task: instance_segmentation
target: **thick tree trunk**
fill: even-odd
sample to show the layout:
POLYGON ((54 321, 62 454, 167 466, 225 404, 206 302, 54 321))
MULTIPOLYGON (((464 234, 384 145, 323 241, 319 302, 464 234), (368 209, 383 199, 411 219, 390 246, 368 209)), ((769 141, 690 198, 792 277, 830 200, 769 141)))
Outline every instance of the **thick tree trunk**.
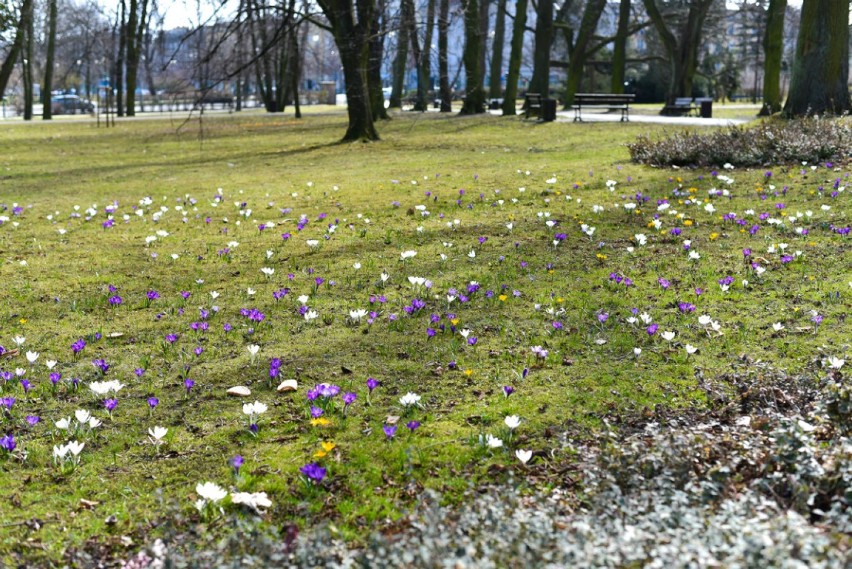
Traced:
POLYGON ((623 94, 625 90, 626 49, 629 32, 629 26, 631 6, 631 0, 621 0, 619 8, 619 16, 613 50, 612 65, 611 92, 615 94, 623 94))
POLYGON ((506 88, 502 110, 504 116, 512 116, 516 115, 516 101, 518 93, 518 84, 522 60, 523 42, 526 27, 527 13, 527 4, 528 0, 516 0, 516 11, 513 24, 513 28, 510 57, 507 74, 506 88))
POLYGON ((840 114, 850 109, 850 98, 847 84, 849 51, 848 45, 849 35, 848 20, 849 8, 848 3, 837 0, 805 0, 802 6, 801 19, 789 92, 783 112, 787 117, 827 113, 840 114))
POLYGON ((485 113, 485 95, 483 87, 483 79, 480 66, 481 33, 479 0, 463 0, 464 16, 465 42, 463 54, 463 61, 465 69, 466 85, 466 93, 462 108, 460 113, 464 115, 469 114, 485 113))
POLYGON ((487 72, 486 62, 487 64, 489 26, 490 22, 489 15, 491 0, 479 0, 479 22, 480 28, 479 69, 479 73, 483 81, 483 94, 484 92, 484 83, 487 72))
POLYGON ((381 68, 383 56, 385 19, 385 0, 379 0, 377 8, 373 15, 370 26, 368 70, 367 74, 371 108, 374 119, 379 120, 386 120, 390 118, 384 106, 384 98, 382 88, 381 68))
POLYGON ((588 54, 588 47, 597 26, 602 13, 606 5, 607 0, 588 0, 582 18, 576 41, 571 52, 566 83, 565 104, 566 108, 571 106, 575 95, 579 87, 588 54))
POLYGON ((449 17, 449 0, 440 0, 438 24, 439 83, 439 89, 441 102, 440 109, 441 112, 451 112, 451 102, 452 94, 449 80, 448 57, 448 39, 449 17))
POLYGON ((496 7, 494 35, 492 46, 492 54, 490 66, 489 95, 490 98, 500 98, 502 94, 502 78, 503 58, 505 46, 505 22, 506 0, 498 0, 496 7))
POLYGON ((401 0, 399 11, 399 19, 396 36, 397 40, 396 45, 396 53, 392 69, 392 83, 389 104, 389 108, 401 108, 408 60, 408 51, 410 40, 410 31, 413 27, 412 22, 414 16, 410 2, 405 0, 401 0))
POLYGON ((763 104, 759 116, 767 116, 779 112, 782 107, 780 87, 780 77, 783 55, 783 39, 784 22, 787 4, 787 0, 770 0, 767 12, 767 17, 765 33, 763 40, 764 54, 764 71, 763 104))
POLYGON ((44 82, 42 86, 42 97, 43 111, 42 116, 43 120, 52 120, 52 107, 51 96, 53 81, 53 77, 55 54, 57 19, 57 0, 48 0, 48 26, 47 51, 45 65, 44 82))
POLYGON ((535 49, 533 61, 534 65, 529 88, 530 92, 537 93, 544 97, 549 97, 550 56, 553 39, 553 0, 539 0, 538 5, 535 33, 535 49))
POLYGON ((418 81, 417 96, 414 109, 417 111, 426 111, 428 108, 428 94, 431 87, 431 47, 435 22, 435 0, 428 0, 425 27, 424 39, 418 63, 418 81))
POLYGON ((355 0, 354 6, 352 0, 317 0, 330 25, 341 60, 346 85, 347 105, 349 125, 342 141, 373 141, 379 139, 374 123, 370 103, 366 73, 368 58, 368 36, 373 12, 376 7, 373 0, 355 0))

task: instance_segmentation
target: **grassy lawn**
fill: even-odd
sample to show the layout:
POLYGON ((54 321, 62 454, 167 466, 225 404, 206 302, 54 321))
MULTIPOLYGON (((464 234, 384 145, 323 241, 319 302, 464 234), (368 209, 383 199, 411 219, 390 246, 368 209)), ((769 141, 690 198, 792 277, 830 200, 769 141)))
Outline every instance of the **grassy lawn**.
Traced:
POLYGON ((272 503, 263 517, 278 525, 332 523, 346 537, 356 540, 405 512, 425 487, 457 499, 470 485, 505 478, 510 470, 531 484, 556 481, 557 465, 571 456, 549 454, 565 426, 598 427, 603 416, 661 406, 701 406, 700 378, 720 375, 744 355, 795 374, 812 370, 815 361, 847 354, 850 281, 846 171, 820 165, 712 172, 654 169, 632 165, 624 144, 653 129, 646 124, 539 124, 495 117, 461 118, 431 114, 399 116, 380 127, 381 143, 340 145, 345 116, 313 113, 304 119, 256 114, 205 117, 202 123, 161 120, 126 122, 107 130, 79 120, 47 125, 5 124, 0 132, 0 216, 0 277, 3 281, 0 368, 4 373, 0 435, 13 434, 17 449, 0 455, 6 499, 0 502, 0 559, 58 564, 65 549, 96 541, 121 549, 157 532, 158 520, 175 509, 221 533, 215 506, 196 511, 196 483, 210 481, 230 491, 266 492, 272 503), (86 444, 77 460, 56 461, 52 449, 75 439, 86 444), (95 394, 90 384, 114 379, 124 385, 116 394, 95 394), (327 470, 321 482, 309 482, 299 469, 312 462, 327 470), (242 404, 265 403, 253 433, 242 404), (341 393, 308 401, 319 384, 336 385, 341 393), (74 411, 86 412, 103 423, 95 428, 80 427, 74 411), (225 394, 239 384, 252 390, 245 400, 225 394), (275 392, 285 379, 298 380, 296 392, 275 392), (526 467, 514 455, 519 448, 535 451, 526 467), (157 425, 169 430, 158 445, 148 431, 157 425), (503 418, 520 416, 520 426, 511 433, 503 418), (399 402, 408 392, 421 396, 416 406, 399 402), (504 443, 495 449, 482 442, 489 434, 504 443), (244 461, 237 475, 230 461, 239 454, 244 461), (355 402, 344 406, 342 393, 355 393, 355 402), (271 359, 281 360, 272 378, 271 359), (370 393, 368 377, 380 382, 370 393), (69 417, 68 430, 55 423, 69 417))

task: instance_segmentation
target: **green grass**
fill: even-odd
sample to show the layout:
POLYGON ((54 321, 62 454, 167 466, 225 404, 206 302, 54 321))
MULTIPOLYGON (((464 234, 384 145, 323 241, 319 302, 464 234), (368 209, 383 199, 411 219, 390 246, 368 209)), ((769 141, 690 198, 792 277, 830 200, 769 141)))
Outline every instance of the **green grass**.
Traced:
MULTIPOLYGON (((848 225, 847 192, 826 196, 839 171, 773 168, 776 190, 790 186, 786 196, 774 197, 761 172, 733 172, 731 187, 703 172, 650 169, 630 164, 624 144, 655 127, 630 124, 537 124, 513 119, 402 115, 380 126, 381 143, 340 145, 344 116, 320 113, 302 119, 248 113, 190 121, 134 121, 106 130, 78 120, 48 125, 6 125, 0 133, 0 199, 11 219, 0 227, 0 277, 3 281, 0 344, 11 350, 14 335, 27 337, 20 356, 0 359, 0 370, 26 369, 33 388, 26 395, 15 379, 2 388, 18 401, 0 423, 0 431, 16 434, 18 454, 0 461, 6 498, 0 506, 0 554, 11 560, 21 553, 38 564, 58 563, 64 550, 95 540, 154 536, 164 503, 175 503, 192 520, 195 484, 202 481, 271 495, 270 523, 334 523, 353 540, 406 511, 421 488, 436 488, 456 500, 468 486, 506 475, 500 464, 524 472, 512 452, 519 447, 549 453, 567 424, 599 425, 603 417, 660 405, 702 405, 697 375, 718 376, 744 354, 794 373, 811 370, 815 358, 845 354, 849 283, 848 240, 829 229, 848 225), (86 441, 79 466, 70 472, 53 465, 52 447, 70 440, 53 422, 86 408, 105 422, 86 441), (332 410, 328 427, 310 426, 306 390, 327 381, 359 395, 346 416, 332 410), (96 378, 95 357, 111 364, 106 377, 126 383, 111 419, 87 385, 96 378), (249 384, 252 397, 269 405, 256 438, 248 431, 241 401, 225 396, 227 387, 249 384), (329 473, 321 488, 305 486, 299 473, 325 440, 337 446, 320 461, 329 473), (791 224, 769 225, 756 217, 783 202, 788 216, 811 209, 813 217, 794 224, 811 232, 800 237, 791 224), (719 216, 750 209, 761 230, 753 237, 719 216), (712 187, 731 189, 732 198, 713 197, 716 213, 681 203, 688 196, 705 200, 712 187), (651 338, 643 326, 627 324, 632 308, 651 314, 660 331, 651 338), (51 359, 64 379, 81 378, 77 391, 66 383, 52 390, 44 362, 51 359), (474 279, 482 288, 465 304, 445 300, 448 288, 463 290, 474 279), (766 247, 783 242, 803 256, 784 266, 766 247), (360 308, 380 311, 373 325, 347 323, 349 311, 360 308), (474 347, 449 330, 448 311, 479 340, 474 347), (146 440, 154 424, 169 428, 168 443, 158 450, 146 440), (214 305, 221 307, 204 334, 188 326, 214 305), (683 219, 660 212, 661 230, 647 226, 664 197, 683 219), (405 413, 397 399, 410 390, 422 395, 422 407, 405 413), (320 316, 309 324, 296 313, 302 293, 320 316), (388 416, 401 416, 396 440, 386 443, 382 428, 388 416), (487 432, 507 440, 503 449, 487 450, 476 441, 487 432), (758 278, 742 259, 746 246, 768 271, 758 278), (299 379, 298 393, 278 395, 273 388, 286 377, 299 379), (502 418, 517 413, 523 421, 510 444, 502 418), (447 331, 426 339, 431 313, 440 315, 447 331), (702 313, 721 323, 721 335, 707 332, 697 321, 702 313), (239 309, 259 308, 267 319, 251 327, 239 309), (246 458, 241 479, 235 479, 227 460, 239 453, 246 458), (651 198, 631 213, 618 206, 638 193, 651 198), (413 291, 408 275, 432 280, 431 292, 413 291), (428 303, 415 317, 402 312, 416 295, 428 303), (114 227, 104 229, 105 207, 118 201, 114 227), (280 378, 267 380, 272 357, 283 360, 280 378), (607 277, 614 272, 633 279, 634 287, 614 284, 607 277), (125 301, 117 309, 108 306, 110 284, 125 301), (75 359, 69 346, 84 337, 88 347, 75 359), (628 253, 636 233, 647 234, 648 243, 628 253), (18 525, 35 517, 45 523, 37 532, 18 525), (381 380, 367 405, 366 378, 381 380), (728 294, 716 282, 727 274, 735 279, 728 294), (146 196, 153 200, 140 217, 132 210, 146 196), (679 314, 681 300, 698 306, 693 314, 679 314), (423 422, 412 436, 402 424, 410 419, 423 422), (672 345, 659 338, 663 329, 678 332, 672 345), (32 367, 22 355, 27 349, 41 353, 32 367), (271 294, 284 286, 292 292, 276 303, 271 294), (683 239, 702 257, 688 261, 683 239), (581 222, 597 228, 591 239, 579 230, 581 222), (173 347, 162 349, 168 333, 180 335, 173 347), (549 350, 545 360, 531 354, 533 345, 549 350), (187 398, 183 386, 185 376, 197 382, 187 398), (403 264, 399 253, 416 249, 417 256, 403 264), (150 415, 146 401, 153 395, 161 402, 150 415), (248 355, 248 344, 261 346, 254 363, 248 355), (302 213, 311 220, 301 232, 295 226, 302 213), (370 295, 385 295, 387 303, 369 305, 370 295), (26 426, 26 415, 39 415, 42 423, 26 426), (656 283, 659 276, 673 283, 667 292, 656 283), (814 331, 812 309, 825 318, 814 331), (504 398, 502 386, 514 385, 516 393, 504 398), (327 225, 337 220, 337 229, 325 240, 327 225), (20 216, 11 215, 13 202, 25 208, 20 216), (170 234, 145 245, 158 230, 170 234), (162 296, 147 305, 148 289, 162 296), (560 224, 548 229, 544 212, 560 224), (217 187, 225 198, 213 208, 217 187), (568 237, 555 248, 555 232, 568 237), (226 257, 216 253, 238 241, 226 257), (686 357, 687 342, 700 350, 686 357), (83 221, 93 203, 98 213, 83 221), (276 224, 260 233, 257 223, 276 224), (276 269, 268 280, 259 269, 276 269), (156 222, 153 212, 168 208, 156 222)), ((547 478, 549 463, 537 456, 537 473, 547 478)))

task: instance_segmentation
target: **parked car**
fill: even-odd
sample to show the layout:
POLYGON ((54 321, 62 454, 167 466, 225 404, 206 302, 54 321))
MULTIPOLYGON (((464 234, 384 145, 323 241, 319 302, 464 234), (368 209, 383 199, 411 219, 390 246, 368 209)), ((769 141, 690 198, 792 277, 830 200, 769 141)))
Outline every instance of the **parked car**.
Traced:
POLYGON ((94 113, 95 107, 93 103, 76 95, 70 94, 64 94, 62 95, 53 95, 51 99, 51 104, 52 114, 56 115, 69 114, 89 114, 94 113))

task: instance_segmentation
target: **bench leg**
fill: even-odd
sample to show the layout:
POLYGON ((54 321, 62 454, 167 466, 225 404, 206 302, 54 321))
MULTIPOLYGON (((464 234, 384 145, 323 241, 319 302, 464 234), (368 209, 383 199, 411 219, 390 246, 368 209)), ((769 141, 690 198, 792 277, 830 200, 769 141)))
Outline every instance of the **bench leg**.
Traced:
POLYGON ((581 113, 581 109, 579 106, 575 106, 574 109, 574 122, 582 122, 581 113))
POLYGON ((628 112, 627 109, 622 109, 622 113, 621 122, 629 122, 628 112))

